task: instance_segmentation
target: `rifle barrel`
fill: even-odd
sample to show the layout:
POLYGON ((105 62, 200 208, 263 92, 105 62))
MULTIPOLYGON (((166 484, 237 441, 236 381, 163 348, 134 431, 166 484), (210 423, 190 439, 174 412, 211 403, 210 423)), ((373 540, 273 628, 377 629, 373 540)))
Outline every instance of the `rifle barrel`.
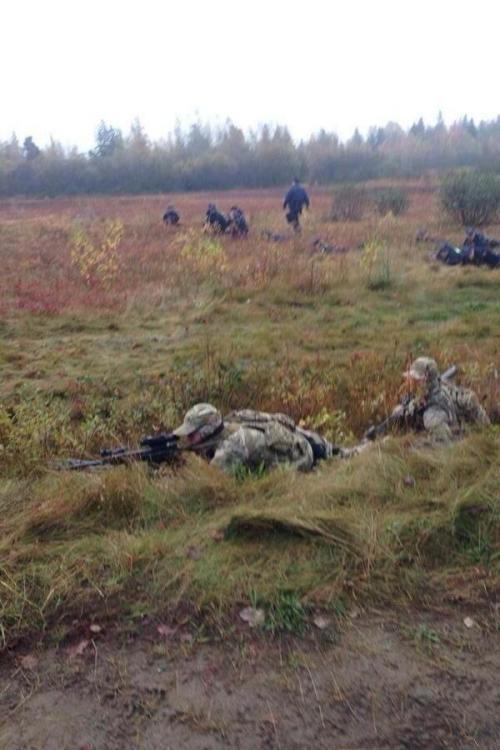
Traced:
POLYGON ((177 438, 168 436, 143 439, 139 449, 129 449, 122 447, 114 449, 106 449, 101 452, 100 458, 92 459, 69 459, 56 465, 57 469, 81 470, 115 465, 128 464, 137 461, 145 461, 151 464, 158 464, 166 462, 173 458, 181 449, 177 444, 177 438))

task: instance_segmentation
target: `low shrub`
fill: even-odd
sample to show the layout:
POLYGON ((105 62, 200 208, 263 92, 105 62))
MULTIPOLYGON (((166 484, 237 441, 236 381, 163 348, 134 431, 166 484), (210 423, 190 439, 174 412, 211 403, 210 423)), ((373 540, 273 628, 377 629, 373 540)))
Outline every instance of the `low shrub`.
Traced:
POLYGON ((107 219, 102 223, 96 222, 89 229, 78 223, 74 226, 72 234, 71 259, 73 265, 87 285, 92 286, 98 283, 108 287, 116 280, 120 267, 119 249, 124 233, 124 224, 118 219, 107 219))
POLYGON ((464 170, 450 174, 443 180, 440 195, 443 208, 452 218, 467 226, 477 226, 487 223, 492 220, 500 205, 500 178, 493 174, 464 170))
POLYGON ((357 221, 361 220, 367 205, 367 197, 366 190, 362 187, 354 185, 346 185, 335 190, 331 216, 332 221, 357 221))
POLYGON ((409 204, 408 198, 405 192, 398 188, 393 187, 382 190, 376 194, 374 200, 376 211, 382 216, 392 213, 395 217, 404 214, 408 210, 409 204))
POLYGON ((376 240, 372 240, 364 245, 363 251, 360 260, 361 267, 366 275, 366 284, 367 288, 376 291, 382 290, 390 288, 393 283, 393 276, 390 257, 386 246, 376 240))

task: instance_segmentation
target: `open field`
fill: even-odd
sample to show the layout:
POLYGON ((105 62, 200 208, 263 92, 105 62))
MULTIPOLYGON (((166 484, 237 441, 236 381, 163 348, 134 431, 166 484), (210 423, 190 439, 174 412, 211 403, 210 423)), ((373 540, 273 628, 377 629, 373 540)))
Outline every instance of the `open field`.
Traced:
MULTIPOLYGON (((311 190, 312 206, 301 236, 276 244, 261 238, 262 229, 285 232, 280 190, 168 196, 181 212, 183 227, 166 229, 160 220, 167 201, 162 196, 0 201, 0 646, 26 648, 38 640, 51 644, 79 642, 93 622, 108 632, 133 633, 165 623, 180 630, 188 628, 191 640, 242 635, 238 612, 249 604, 265 611, 264 632, 307 635, 317 614, 341 622, 353 608, 460 606, 481 616, 485 631, 497 638, 500 595, 500 445, 498 425, 434 453, 410 436, 389 438, 349 461, 335 460, 302 477, 285 471, 231 480, 191 456, 184 464, 151 472, 139 465, 79 475, 53 471, 49 463, 60 457, 93 455, 103 446, 134 443, 146 433, 175 426, 192 403, 209 400, 224 411, 248 406, 287 413, 338 442, 353 444, 371 423, 385 417, 401 394, 401 373, 412 356, 433 355, 442 367, 460 364, 460 382, 474 388, 495 420, 500 402, 500 273, 476 268, 448 268, 429 261, 430 247, 413 242, 418 227, 459 242, 463 231, 442 218, 432 184, 410 183, 410 211, 401 218, 381 218, 370 212, 361 222, 331 223, 328 218, 331 199, 327 190, 311 190), (235 202, 248 213, 252 232, 246 240, 210 239, 199 232, 207 202, 214 199, 224 212, 235 202), (323 256, 311 251, 315 237, 353 248, 343 255, 323 256)), ((380 747, 476 747, 472 744, 395 744, 380 747)), ((491 235, 500 235, 498 225, 486 228, 491 235)))

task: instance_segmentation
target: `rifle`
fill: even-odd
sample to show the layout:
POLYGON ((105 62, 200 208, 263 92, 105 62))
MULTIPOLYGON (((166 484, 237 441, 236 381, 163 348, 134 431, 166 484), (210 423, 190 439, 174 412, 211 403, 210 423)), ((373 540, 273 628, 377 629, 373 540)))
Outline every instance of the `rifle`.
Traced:
MULTIPOLYGON (((54 468, 58 470, 77 470, 94 469, 109 466, 127 464, 137 461, 144 461, 153 466, 157 466, 163 463, 173 463, 181 452, 195 452, 208 455, 210 451, 218 446, 218 440, 206 441, 197 445, 179 445, 179 438, 171 433, 164 433, 154 436, 147 436, 140 441, 140 449, 130 449, 123 447, 101 450, 99 459, 66 459, 54 464, 54 468)), ((314 463, 329 457, 325 441, 315 433, 296 427, 297 431, 305 437, 311 446, 314 457, 314 463)), ((332 455, 342 455, 343 449, 336 445, 330 445, 332 455)))
POLYGON ((152 465, 157 466, 163 463, 172 463, 181 451, 177 436, 170 433, 163 433, 155 436, 148 436, 142 439, 138 449, 130 449, 123 447, 112 449, 103 449, 100 453, 100 458, 94 459, 67 459, 55 465, 56 470, 82 470, 129 463, 137 461, 144 461, 152 465))
MULTIPOLYGON (((364 439, 372 441, 388 432, 393 427, 401 423, 409 413, 411 404, 414 400, 412 394, 406 394, 397 406, 401 407, 396 415, 394 412, 387 418, 377 425, 373 425, 365 432, 364 439)), ((445 381, 451 380, 458 373, 458 366, 452 365, 440 376, 440 380, 445 381)), ((418 405, 414 411, 414 415, 418 414, 418 405)))

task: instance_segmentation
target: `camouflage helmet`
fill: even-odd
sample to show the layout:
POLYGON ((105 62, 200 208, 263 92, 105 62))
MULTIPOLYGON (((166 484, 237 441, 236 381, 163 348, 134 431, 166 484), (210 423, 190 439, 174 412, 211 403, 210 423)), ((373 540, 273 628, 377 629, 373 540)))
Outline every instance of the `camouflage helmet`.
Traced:
POLYGON ((173 431, 173 434, 180 437, 190 435, 197 431, 202 439, 206 439, 215 433, 222 425, 222 418, 221 414, 215 407, 210 404, 204 403, 195 404, 186 414, 183 423, 180 427, 173 431))
POLYGON ((429 381, 437 379, 439 376, 439 372, 437 364, 432 358, 424 357, 420 357, 413 362, 405 373, 406 376, 416 380, 424 380, 429 381))

